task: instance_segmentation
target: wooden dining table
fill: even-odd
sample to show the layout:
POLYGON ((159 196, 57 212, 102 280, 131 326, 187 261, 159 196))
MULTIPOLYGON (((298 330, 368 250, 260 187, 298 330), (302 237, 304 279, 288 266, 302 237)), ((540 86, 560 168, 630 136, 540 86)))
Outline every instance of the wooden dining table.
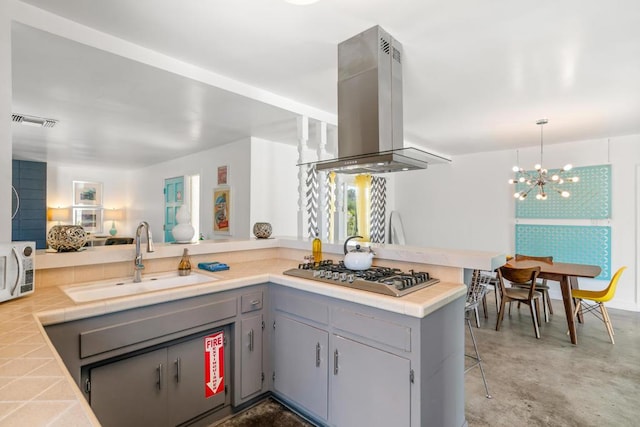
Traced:
MULTIPOLYGON (((565 311, 571 341, 575 346, 577 343, 577 339, 575 319, 573 315, 574 307, 573 300, 571 296, 571 289, 578 289, 578 277, 591 278, 596 278, 601 272, 601 267, 594 265, 554 262, 550 263, 528 260, 515 261, 515 259, 510 259, 506 265, 515 268, 528 268, 538 266, 541 268, 538 278, 559 282, 560 284, 565 311)), ((582 311, 578 315, 579 322, 582 323, 582 311)))

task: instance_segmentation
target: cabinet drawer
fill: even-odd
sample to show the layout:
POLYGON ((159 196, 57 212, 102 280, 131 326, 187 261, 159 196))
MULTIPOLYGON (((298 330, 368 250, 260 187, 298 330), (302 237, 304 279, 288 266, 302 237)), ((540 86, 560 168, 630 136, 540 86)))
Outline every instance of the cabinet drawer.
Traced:
POLYGON ((241 296, 241 313, 245 313, 262 309, 263 305, 263 291, 257 291, 249 294, 245 294, 241 296))
POLYGON ((274 292, 273 304, 276 310, 294 315, 299 317, 317 322, 321 324, 328 324, 329 320, 329 307, 324 303, 317 302, 319 298, 314 299, 302 297, 302 296, 288 292, 279 292, 274 292))
POLYGON ((166 335, 215 322, 235 316, 237 312, 237 298, 232 298, 226 300, 183 309, 135 320, 86 331, 80 334, 80 357, 84 358, 108 351, 124 347, 166 335))
POLYGON ((411 327, 404 325, 395 323, 368 315, 361 313, 340 309, 334 309, 332 313, 333 324, 336 328, 370 340, 396 348, 407 352, 411 352, 411 327))

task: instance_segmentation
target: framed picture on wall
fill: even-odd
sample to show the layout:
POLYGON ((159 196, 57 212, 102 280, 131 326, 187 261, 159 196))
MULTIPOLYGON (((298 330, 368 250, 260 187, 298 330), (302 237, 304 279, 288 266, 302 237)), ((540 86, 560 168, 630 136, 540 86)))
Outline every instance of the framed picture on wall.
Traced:
POLYGON ((217 184, 220 185, 227 185, 228 183, 228 167, 229 166, 225 165, 223 166, 219 166, 217 169, 217 184))
POLYGON ((73 181, 73 206, 102 206, 102 183, 85 181, 73 181))
POLYGON ((227 186, 221 187, 214 188, 213 199, 213 228, 214 234, 219 234, 230 235, 230 227, 231 223, 230 212, 230 201, 231 203, 230 195, 231 191, 230 187, 227 186))
POLYGON ((73 224, 82 226, 86 232, 97 234, 101 233, 103 230, 103 212, 102 208, 73 208, 73 224))

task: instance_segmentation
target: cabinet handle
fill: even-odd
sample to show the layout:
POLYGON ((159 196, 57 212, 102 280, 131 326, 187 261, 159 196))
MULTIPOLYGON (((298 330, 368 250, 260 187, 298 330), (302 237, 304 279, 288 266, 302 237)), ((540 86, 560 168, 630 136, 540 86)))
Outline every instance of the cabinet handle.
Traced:
POLYGON ((157 384, 156 384, 159 390, 161 390, 162 386, 162 363, 160 363, 157 368, 157 384))
POLYGON ((176 377, 176 383, 178 383, 180 382, 181 370, 181 360, 178 356, 178 358, 176 358, 175 362, 174 362, 176 366, 176 374, 175 379, 176 377))
POLYGON ((316 346, 316 367, 319 367, 320 365, 320 351, 321 349, 319 341, 316 346))
POLYGON ((334 375, 337 375, 338 373, 338 364, 339 354, 337 348, 334 352, 334 375))
POLYGON ((23 271, 22 271, 24 268, 22 262, 20 262, 20 256, 17 249, 14 246, 12 249, 12 253, 14 256, 17 262, 18 268, 18 272, 15 283, 11 290, 11 295, 13 296, 21 279, 23 276, 23 271))
POLYGON ((253 352, 254 348, 254 331, 252 328, 249 333, 249 351, 253 352))
POLYGON ((260 300, 259 299, 255 299, 253 300, 249 303, 253 306, 255 306, 259 304, 260 302, 260 300))

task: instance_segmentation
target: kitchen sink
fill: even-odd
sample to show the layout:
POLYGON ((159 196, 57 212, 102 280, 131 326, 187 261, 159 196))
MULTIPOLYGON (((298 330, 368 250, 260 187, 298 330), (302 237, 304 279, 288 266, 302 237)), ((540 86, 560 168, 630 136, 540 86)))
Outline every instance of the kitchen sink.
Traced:
POLYGON ((218 278, 213 276, 196 273, 192 273, 187 276, 179 276, 177 272, 143 276, 142 281, 138 283, 134 283, 132 277, 79 284, 61 286, 61 289, 75 302, 86 302, 104 299, 138 294, 211 282, 218 280, 218 278))

